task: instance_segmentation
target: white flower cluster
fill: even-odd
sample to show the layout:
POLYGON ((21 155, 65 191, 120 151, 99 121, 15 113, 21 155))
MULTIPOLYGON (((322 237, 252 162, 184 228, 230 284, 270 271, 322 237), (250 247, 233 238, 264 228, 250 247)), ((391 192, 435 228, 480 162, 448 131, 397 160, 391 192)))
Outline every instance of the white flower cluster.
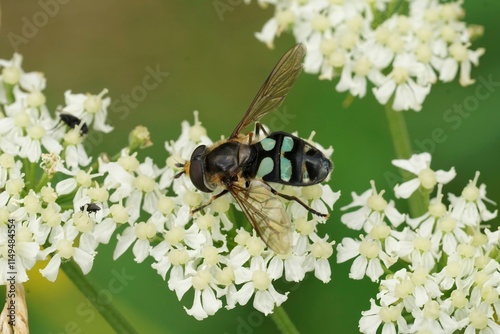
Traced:
MULTIPOLYGON (((248 303, 251 298, 256 309, 267 315, 287 299, 287 293, 279 293, 273 286, 279 280, 299 283, 309 271, 323 282, 329 282, 331 273, 328 259, 333 253, 333 242, 318 234, 317 225, 325 220, 314 216, 297 203, 283 202, 294 228, 292 251, 289 255, 276 255, 253 231, 231 195, 222 196, 202 211, 192 215, 191 210, 208 201, 211 195, 199 192, 185 175, 173 179, 179 169, 175 164, 189 160, 195 147, 200 144, 212 144, 195 111, 195 124, 183 123, 179 140, 165 143, 169 156, 160 168, 148 157, 141 162, 130 149, 150 145, 148 131, 140 127, 133 131, 128 148, 124 148, 116 158, 103 155, 95 162, 86 152, 93 146, 84 145, 87 132, 91 127, 94 131, 109 132, 113 129, 105 123, 110 99, 104 97, 105 91, 98 95, 65 93, 66 102, 53 117, 46 106, 44 76, 37 72, 25 73, 21 67, 21 57, 15 54, 12 60, 1 60, 0 95, 0 284, 6 284, 9 255, 7 238, 15 238, 15 262, 18 284, 29 280, 27 271, 38 261, 47 263, 40 273, 52 282, 56 279, 62 262, 73 259, 86 275, 91 269, 98 245, 107 244, 113 235, 119 237, 113 258, 118 257, 131 247, 136 261, 141 262, 150 256, 153 260, 153 267, 168 283, 168 287, 175 292, 180 300, 188 290, 194 290, 194 302, 187 312, 199 320, 211 315, 223 306, 230 308, 248 303), (15 233, 7 235, 7 223, 10 218, 15 221, 15 233)), ((327 184, 302 188, 278 187, 280 191, 297 197, 318 211, 328 213, 339 196, 327 184)), ((331 148, 323 151, 328 157, 334 152, 331 148)))
POLYGON ((106 189, 99 189, 94 183, 90 168, 86 167, 91 163, 83 144, 85 129, 92 125, 96 131, 110 132, 113 128, 105 124, 110 98, 103 98, 105 91, 98 95, 65 93, 65 106, 60 107, 55 119, 48 111, 44 92, 46 81, 41 72, 24 72, 21 66, 22 57, 16 53, 11 60, 0 60, 0 253, 0 284, 5 284, 9 253, 7 247, 7 219, 15 220, 15 267, 17 274, 17 281, 21 283, 28 280, 27 270, 31 269, 37 261, 50 260, 41 272, 48 280, 55 281, 61 261, 73 258, 85 274, 92 268, 96 244, 92 235, 95 226, 101 215, 81 211, 80 207, 94 201, 104 202, 108 196, 106 189), (74 116, 77 121, 64 125, 60 117, 64 114, 74 116))
MULTIPOLYGON (((262 240, 250 226, 236 202, 230 195, 221 196, 202 212, 191 215, 191 210, 209 201, 214 194, 203 193, 196 189, 185 174, 174 180, 173 176, 180 170, 175 163, 188 161, 194 149, 200 144, 211 145, 212 141, 206 135, 206 131, 201 125, 196 112, 194 125, 182 122, 182 132, 178 140, 166 143, 166 149, 169 153, 165 168, 158 171, 161 175, 155 190, 153 179, 147 184, 151 185, 144 199, 144 210, 153 214, 148 221, 129 226, 120 236, 115 256, 119 256, 134 242, 133 251, 137 262, 143 261, 150 254, 154 259, 153 267, 165 280, 168 273, 168 287, 175 291, 180 301, 189 289, 194 290, 194 301, 191 308, 186 308, 187 313, 200 320, 212 315, 225 304, 229 310, 239 304, 246 305, 253 296, 253 307, 266 315, 270 313, 287 299, 287 293, 279 293, 273 285, 277 281, 301 282, 308 272, 313 272, 316 277, 325 283, 329 281, 331 273, 328 259, 333 253, 333 242, 329 241, 327 235, 322 237, 317 234, 317 225, 325 220, 312 215, 296 202, 283 202, 294 228, 292 252, 287 255, 278 255, 268 248, 262 240), (162 189, 171 188, 175 195, 171 196, 161 195, 162 189), (160 242, 152 243, 156 235, 160 242)), ((315 185, 310 187, 281 187, 280 191, 298 197, 320 212, 329 212, 340 193, 334 193, 328 185, 315 185)), ((125 194, 134 186, 125 180, 134 181, 134 176, 127 176, 128 171, 117 164, 107 164, 109 174, 105 182, 107 189, 116 187, 116 193, 125 194)), ((139 200, 134 196, 127 195, 127 207, 130 200, 139 200)), ((330 157, 333 149, 323 150, 330 157)))
POLYGON ((473 84, 474 80, 470 78, 471 64, 477 65, 484 49, 470 50, 471 32, 463 21, 462 1, 441 3, 437 0, 357 0, 351 1, 335 0, 259 0, 259 4, 276 6, 274 17, 268 21, 256 36, 261 41, 272 47, 274 39, 284 31, 291 31, 297 41, 306 44, 305 72, 319 74, 320 79, 340 78, 335 89, 340 92, 349 92, 351 96, 363 97, 370 86, 376 98, 381 104, 391 103, 393 110, 412 110, 419 111, 432 85, 438 81, 448 82, 453 80, 459 71, 459 81, 462 86, 473 84))
POLYGON ((417 178, 395 187, 396 196, 407 198, 415 191, 422 191, 427 194, 437 187, 437 195, 428 203, 428 211, 419 217, 413 218, 396 210, 393 201, 387 202, 382 196, 384 192, 377 192, 373 181, 371 189, 360 195, 353 194, 354 202, 343 209, 356 209, 342 216, 342 222, 352 229, 364 231, 359 240, 344 238, 338 246, 337 261, 341 263, 354 258, 349 277, 361 280, 365 275, 375 282, 380 282, 379 291, 369 310, 363 312, 359 324, 360 331, 364 333, 377 333, 380 329, 384 333, 454 333, 460 330, 466 333, 500 333, 500 326, 497 321, 500 310, 500 266, 499 262, 500 246, 500 230, 490 231, 484 223, 496 217, 498 211, 490 212, 485 203, 495 204, 487 198, 485 184, 478 185, 479 171, 463 190, 460 196, 448 194, 449 205, 444 203, 443 185, 455 177, 455 170, 446 171, 433 171, 430 167, 431 155, 424 153, 415 155, 408 160, 395 160, 392 164, 416 174, 417 178))

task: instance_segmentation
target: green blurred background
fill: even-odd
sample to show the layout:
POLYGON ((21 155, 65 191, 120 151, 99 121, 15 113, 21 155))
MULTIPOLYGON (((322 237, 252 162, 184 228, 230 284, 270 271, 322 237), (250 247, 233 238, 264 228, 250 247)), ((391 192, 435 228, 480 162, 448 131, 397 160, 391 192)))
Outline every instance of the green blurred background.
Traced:
MULTIPOLYGON (((101 141, 97 136, 91 153, 95 155, 101 150, 113 153, 126 145, 127 134, 135 125, 142 124, 150 129, 154 146, 144 151, 162 165, 165 156, 163 141, 178 138, 181 120, 192 120, 192 110, 198 110, 212 140, 230 134, 276 61, 294 42, 289 34, 277 39, 275 50, 269 50, 253 36, 272 15, 272 8, 262 9, 256 4, 246 5, 237 0, 219 0, 231 9, 219 16, 212 1, 116 1, 65 1, 43 22, 43 4, 55 1, 3 1, 0 40, 0 58, 10 59, 15 49, 24 55, 23 69, 43 71, 48 79, 46 93, 51 111, 64 102, 64 91, 99 93, 104 88, 109 88, 109 96, 118 101, 110 111, 110 121, 116 129, 101 141), (147 74, 147 68, 157 67, 170 75, 125 114, 123 94, 130 94, 147 74), (35 31, 24 30, 30 37, 12 44, 12 40, 22 35, 27 21, 40 25, 35 31)), ((283 130, 296 131, 307 137, 312 129, 316 131, 316 140, 326 146, 333 145, 335 168, 331 182, 333 189, 343 192, 331 218, 321 230, 339 243, 344 236, 357 236, 358 232, 348 231, 340 222, 340 207, 349 203, 351 191, 361 192, 368 189, 371 178, 392 197, 387 177, 398 172, 389 164, 394 155, 383 108, 369 94, 364 100, 355 100, 348 110, 341 107, 346 95, 336 93, 331 82, 319 81, 315 76, 303 74, 282 106, 293 117, 283 130)), ((214 316, 200 322, 186 315, 183 306, 192 307, 191 296, 180 302, 148 263, 135 264, 130 253, 112 262, 112 245, 99 247, 93 270, 88 276, 102 290, 103 301, 113 303, 141 333, 273 333, 277 331, 271 319, 263 317, 249 305, 231 310, 222 309, 214 316), (114 278, 120 272, 130 275, 118 284, 114 278)), ((486 100, 481 100, 467 118, 458 118, 453 124, 443 118, 446 110, 474 95, 478 84, 463 88, 455 83, 434 85, 420 113, 405 112, 412 141, 429 142, 435 129, 441 129, 447 139, 432 146, 434 170, 456 167, 459 176, 444 190, 458 194, 477 169, 481 171, 480 181, 487 183, 489 198, 500 202, 500 139, 499 86, 486 100)), ((301 333, 356 333, 360 312, 369 308, 369 300, 378 290, 369 280, 355 281, 347 279, 351 263, 337 265, 332 256, 332 281, 325 285, 310 275, 292 290, 284 306, 301 333)), ((54 284, 40 276, 36 267, 26 285, 31 333, 114 333, 62 272, 54 284)), ((500 82, 499 45, 498 41, 500 2, 496 0, 477 0, 465 2, 466 22, 484 25, 486 34, 474 45, 487 48, 479 67, 473 69, 472 76, 500 82)), ((400 209, 405 210, 405 202, 400 202, 400 209)))

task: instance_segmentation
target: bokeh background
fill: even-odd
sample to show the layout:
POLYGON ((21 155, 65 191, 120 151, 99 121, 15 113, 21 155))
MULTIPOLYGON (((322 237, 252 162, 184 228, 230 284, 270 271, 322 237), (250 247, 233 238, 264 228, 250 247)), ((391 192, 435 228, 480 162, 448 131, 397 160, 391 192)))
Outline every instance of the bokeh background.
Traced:
MULTIPOLYGON (((212 139, 230 134, 276 61, 294 42, 290 35, 285 35, 278 39, 274 50, 269 50, 253 36, 272 15, 272 8, 262 9, 255 3, 247 5, 237 0, 198 1, 112 0, 104 1, 3 1, 0 37, 0 58, 10 59, 15 50, 24 56, 23 68, 28 71, 36 70, 44 72, 48 80, 46 93, 51 111, 64 102, 64 91, 99 93, 105 87, 116 104, 110 110, 110 122, 116 130, 102 138, 93 136, 92 155, 103 151, 114 153, 126 144, 128 132, 137 124, 149 127, 155 145, 140 154, 152 156, 161 165, 166 157, 163 142, 179 137, 181 120, 192 120, 192 110, 199 110, 201 119, 212 139), (142 84, 148 68, 157 68, 170 74, 141 100, 128 107, 123 97, 142 84), (219 16, 213 5, 227 4, 228 10, 219 16), (40 11, 53 12, 44 23, 40 11), (29 29, 26 22, 38 22, 36 29, 29 29)), ((340 223, 340 208, 351 201, 350 193, 368 190, 370 179, 375 180, 379 189, 386 188, 388 196, 393 196, 387 179, 398 172, 389 162, 395 157, 383 109, 370 94, 363 100, 355 100, 347 110, 341 106, 346 95, 335 92, 333 83, 318 80, 315 76, 303 74, 282 106, 292 118, 279 130, 296 131, 306 138, 313 129, 316 140, 326 146, 333 145, 335 170, 330 182, 333 188, 342 192, 331 218, 321 229, 339 243, 344 236, 356 236, 340 223)), ((414 148, 418 151, 417 141, 426 142, 433 155, 432 166, 436 169, 456 168, 459 176, 444 190, 458 195, 477 169, 481 171, 480 181, 487 184, 489 197, 500 203, 500 84, 465 117, 459 117, 452 124, 444 118, 446 110, 474 95, 480 81, 466 89, 455 83, 434 85, 420 113, 410 112, 405 113, 414 148), (442 129, 446 140, 429 144, 435 129, 442 129)), ((113 303, 141 333, 273 333, 277 331, 272 320, 261 315, 249 305, 231 310, 222 309, 214 316, 200 322, 184 313, 183 306, 192 307, 192 298, 186 298, 180 303, 148 263, 135 264, 129 251, 117 261, 112 260, 113 245, 101 245, 89 278, 98 288, 103 289, 102 301, 113 303), (122 281, 115 279, 121 273, 122 281)), ((356 333, 360 312, 369 308, 369 298, 374 296, 378 288, 368 280, 356 281, 348 279, 350 264, 337 264, 332 256, 332 281, 324 285, 311 275, 299 285, 287 287, 293 290, 284 306, 301 333, 356 333)), ((54 284, 41 277, 35 267, 26 285, 31 333, 114 333, 85 298, 62 273, 54 284)), ((498 41, 500 2, 496 0, 465 1, 466 21, 485 26, 485 34, 474 46, 487 48, 479 67, 473 69, 472 76, 500 83, 500 62, 498 41)), ((400 210, 406 210, 404 202, 398 202, 400 210)))

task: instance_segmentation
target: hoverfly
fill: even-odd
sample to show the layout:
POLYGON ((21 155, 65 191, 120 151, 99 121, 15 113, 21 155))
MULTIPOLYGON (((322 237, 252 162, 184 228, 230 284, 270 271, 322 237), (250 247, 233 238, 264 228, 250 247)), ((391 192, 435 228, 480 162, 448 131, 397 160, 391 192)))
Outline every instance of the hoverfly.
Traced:
POLYGON ((267 182, 296 186, 307 186, 316 184, 324 180, 332 170, 333 164, 324 154, 304 140, 285 132, 276 132, 268 134, 258 121, 265 115, 277 109, 297 79, 302 69, 302 60, 305 54, 305 47, 301 44, 297 44, 283 55, 262 86, 245 114, 228 139, 224 139, 208 147, 202 144, 195 149, 189 161, 184 164, 177 164, 184 169, 175 178, 185 173, 197 189, 204 192, 212 192, 221 187, 221 192, 212 197, 210 201, 192 210, 192 214, 208 206, 216 199, 228 193, 234 197, 257 233, 275 253, 286 254, 290 252, 292 243, 292 227, 284 207, 278 197, 296 201, 312 213, 322 217, 329 216, 313 209, 296 197, 281 193, 272 188, 267 182), (252 123, 256 123, 255 136, 251 133, 244 135, 239 132, 252 123), (267 136, 261 140, 258 139, 260 130, 267 136))

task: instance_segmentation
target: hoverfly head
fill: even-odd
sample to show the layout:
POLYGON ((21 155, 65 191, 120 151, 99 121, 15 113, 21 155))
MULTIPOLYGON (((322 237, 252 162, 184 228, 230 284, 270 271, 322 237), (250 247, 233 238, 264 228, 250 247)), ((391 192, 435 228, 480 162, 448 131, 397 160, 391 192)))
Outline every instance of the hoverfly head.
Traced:
POLYGON ((184 171, 190 178, 194 186, 199 190, 205 192, 211 192, 213 191, 206 186, 204 158, 207 149, 206 145, 199 145, 194 151, 189 162, 184 165, 184 171))

